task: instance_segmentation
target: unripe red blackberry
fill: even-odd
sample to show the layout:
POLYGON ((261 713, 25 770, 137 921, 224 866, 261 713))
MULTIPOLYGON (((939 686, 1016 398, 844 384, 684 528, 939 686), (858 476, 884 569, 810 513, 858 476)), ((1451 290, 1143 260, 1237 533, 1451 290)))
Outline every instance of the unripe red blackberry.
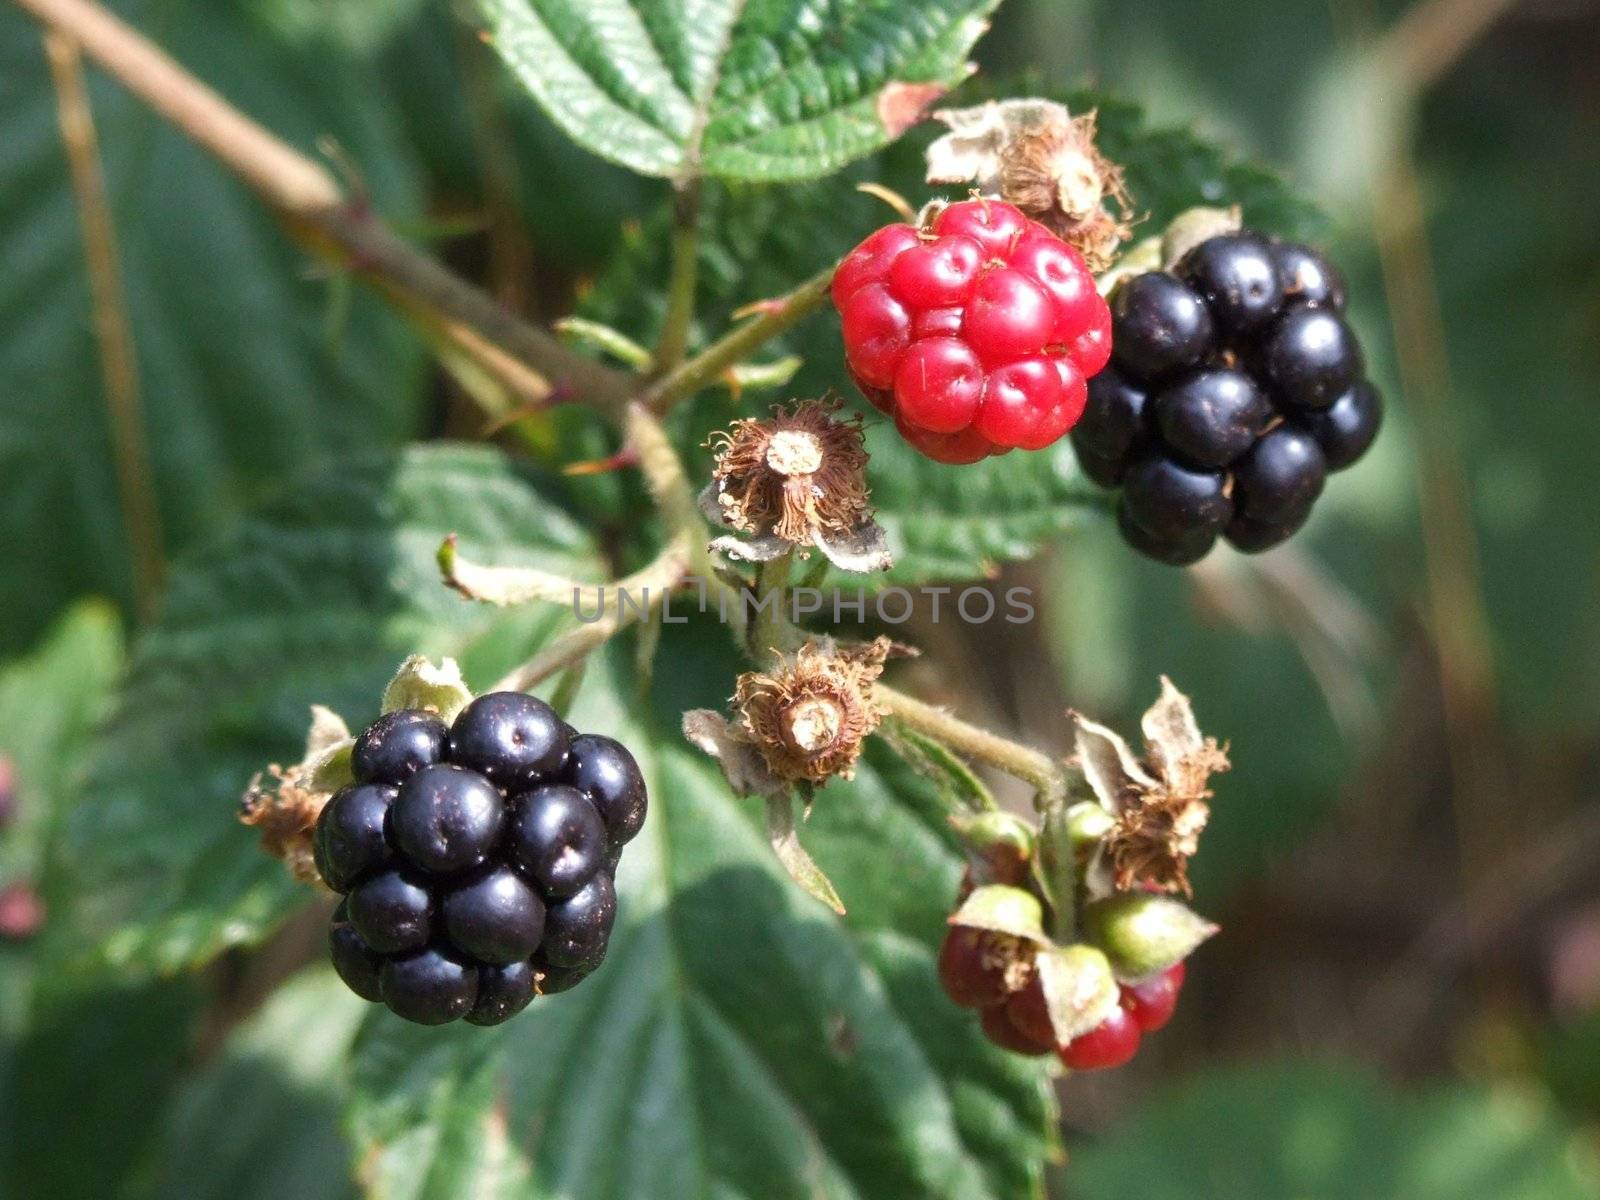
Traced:
POLYGON ((1086 381, 1104 367, 1111 353, 1111 317, 1081 254, 1014 207, 996 200, 978 199, 944 206, 921 228, 899 223, 876 231, 847 256, 835 273, 831 293, 840 315, 849 370, 868 401, 892 417, 903 437, 925 455, 948 464, 965 464, 1014 449, 1041 450, 1059 439, 1080 419, 1086 400, 1086 381))

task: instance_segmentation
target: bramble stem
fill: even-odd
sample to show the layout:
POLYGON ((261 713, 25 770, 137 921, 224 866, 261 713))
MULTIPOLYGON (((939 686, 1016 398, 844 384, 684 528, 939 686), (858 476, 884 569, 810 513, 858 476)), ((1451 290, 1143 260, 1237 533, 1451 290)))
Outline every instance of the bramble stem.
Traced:
POLYGON ((683 361, 694 314, 698 259, 698 233, 700 186, 698 176, 691 176, 675 185, 673 196, 671 247, 671 269, 665 315, 653 358, 653 370, 658 376, 670 371, 683 361))
POLYGON ((764 309, 760 315, 728 333, 708 347, 661 378, 641 395, 640 402, 657 414, 665 413, 681 400, 716 382, 733 366, 744 361, 757 349, 823 306, 828 300, 833 269, 831 265, 764 309))
POLYGON ((1044 808, 1060 803, 1067 791, 1067 780, 1062 766, 1044 753, 964 721, 944 709, 934 706, 880 683, 875 685, 873 694, 891 714, 910 727, 942 743, 958 753, 1021 779, 1033 785, 1039 794, 1039 807, 1044 808))
POLYGON ((629 377, 573 352, 548 333, 527 322, 396 235, 359 200, 347 197, 326 169, 238 111, 141 34, 92 0, 16 0, 17 4, 48 28, 74 40, 82 52, 221 162, 284 217, 290 231, 307 249, 364 279, 410 315, 424 317, 458 352, 480 358, 491 375, 503 377, 511 366, 539 373, 550 385, 566 387, 588 405, 613 416, 619 413, 633 385, 629 377))

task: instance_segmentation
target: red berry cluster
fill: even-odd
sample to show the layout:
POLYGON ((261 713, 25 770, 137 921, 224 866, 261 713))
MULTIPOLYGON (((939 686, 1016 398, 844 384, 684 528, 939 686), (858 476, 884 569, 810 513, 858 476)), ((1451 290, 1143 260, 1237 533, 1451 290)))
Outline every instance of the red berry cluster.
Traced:
POLYGON ((981 1011, 981 1028, 990 1041, 1008 1051, 1033 1056, 1055 1052, 1069 1069, 1084 1071, 1123 1066, 1135 1056, 1144 1035, 1165 1027, 1174 1013, 1186 972, 1182 961, 1149 979, 1120 987, 1119 1004, 1108 1019, 1063 1046, 1056 1041, 1039 977, 1017 953, 1013 938, 956 925, 949 931, 939 953, 938 973, 947 995, 958 1005, 981 1011))
POLYGON ((1103 369, 1111 353, 1111 318, 1088 267, 1080 253, 1010 204, 979 198, 942 207, 922 228, 900 222, 875 231, 842 261, 832 281, 832 297, 841 317, 848 366, 860 390, 878 409, 893 417, 904 439, 927 456, 944 463, 967 464, 1014 449, 1041 450, 1065 435, 1084 413, 1087 379, 1103 369))

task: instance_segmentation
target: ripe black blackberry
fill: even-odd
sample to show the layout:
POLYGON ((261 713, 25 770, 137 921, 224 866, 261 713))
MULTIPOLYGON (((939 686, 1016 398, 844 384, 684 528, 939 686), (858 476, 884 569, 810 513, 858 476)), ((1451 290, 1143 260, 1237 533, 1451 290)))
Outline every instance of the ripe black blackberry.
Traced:
POLYGON ((573 731, 543 701, 518 693, 490 693, 471 702, 449 726, 427 711, 388 712, 356 738, 351 760, 355 781, 331 797, 317 820, 313 843, 315 865, 328 886, 343 896, 330 928, 330 955, 336 971, 354 993, 416 1023, 439 1024, 461 1018, 478 1025, 498 1024, 525 1008, 534 996, 569 990, 604 960, 617 909, 613 875, 623 848, 643 824, 648 802, 643 778, 632 755, 614 739, 573 731))
POLYGON ((1070 436, 1085 475, 1102 487, 1122 489, 1117 522, 1127 543, 1148 556, 1177 566, 1199 561, 1221 535, 1238 549, 1254 553, 1282 542, 1304 524, 1329 472, 1345 469, 1364 455, 1379 431, 1382 406, 1378 391, 1365 379, 1361 348, 1343 317, 1345 286, 1337 271, 1315 251, 1246 230, 1213 237, 1190 251, 1172 270, 1141 273, 1122 282, 1112 297, 1113 363, 1090 381, 1087 411, 1070 436))

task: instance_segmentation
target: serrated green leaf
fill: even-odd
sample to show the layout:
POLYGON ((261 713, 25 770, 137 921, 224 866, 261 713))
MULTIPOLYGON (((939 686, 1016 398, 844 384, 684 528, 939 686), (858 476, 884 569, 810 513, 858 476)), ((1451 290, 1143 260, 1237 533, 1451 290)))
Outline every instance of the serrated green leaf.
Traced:
MULTIPOLYGON (((847 591, 982 577, 998 563, 1030 556, 1049 540, 1108 511, 1103 493, 1083 480, 1067 443, 1036 453, 1019 452, 964 468, 936 464, 909 449, 886 420, 861 404, 868 413, 869 476, 878 518, 888 531, 896 566, 888 573, 841 581, 847 591)), ((700 340, 722 325, 732 311, 754 300, 780 294, 843 255, 872 230, 896 218, 880 200, 857 192, 856 184, 870 179, 900 192, 916 206, 933 194, 959 196, 959 187, 931 191, 924 183, 923 147, 938 131, 930 126, 829 180, 783 187, 740 185, 708 190, 699 276, 700 340)), ((1150 129, 1138 108, 1105 96, 1046 88, 1023 80, 1008 90, 994 84, 965 89, 951 103, 970 103, 997 94, 1043 94, 1066 101, 1073 111, 1098 110, 1103 151, 1125 166, 1139 207, 1153 229, 1197 203, 1241 203, 1250 222, 1283 233, 1304 233, 1316 216, 1276 175, 1241 164, 1188 130, 1150 129)), ((630 333, 652 330, 662 318, 668 218, 665 212, 625 244, 624 251, 587 300, 587 314, 630 333)), ((762 353, 794 352, 805 360, 789 394, 813 397, 831 389, 860 401, 845 371, 837 316, 829 307, 762 353)), ((707 393, 674 418, 686 447, 742 413, 721 393, 707 393)))
POLYGON ((1589 1200, 1600 1181, 1593 1152, 1532 1098, 1472 1089, 1414 1096, 1387 1091, 1378 1080, 1358 1071, 1287 1062, 1218 1071, 1196 1078, 1149 1105, 1108 1139, 1073 1150, 1069 1172, 1072 1196, 1088 1200, 1111 1200, 1134 1192, 1151 1200, 1190 1200, 1198 1194, 1226 1195, 1231 1200, 1281 1200, 1285 1197, 1315 1197, 1319 1200, 1589 1200))
MULTIPOLYGON (((419 345, 373 297, 357 296, 336 344, 325 337, 328 285, 307 275, 306 261, 263 205, 202 151, 90 66, 88 76, 138 365, 145 435, 167 551, 176 552, 217 528, 290 471, 367 446, 396 442, 413 430, 421 397, 419 345)), ((131 600, 131 571, 91 311, 80 230, 38 25, 9 4, 0 13, 0 179, 0 259, 7 264, 0 291, 0 477, 9 481, 0 521, 0 558, 28 568, 0 572, 0 651, 27 644, 67 599, 87 593, 131 600)), ((413 161, 372 70, 328 47, 310 55, 266 39, 238 0, 126 0, 113 6, 225 97, 308 154, 329 136, 358 164, 377 210, 404 220, 421 201, 413 161)))
POLYGON ((370 456, 343 463, 335 474, 315 475, 192 555, 177 570, 163 615, 140 644, 113 719, 92 747, 88 795, 66 832, 68 951, 94 945, 102 959, 133 971, 172 970, 260 936, 309 893, 254 845, 255 835, 236 821, 238 795, 253 773, 271 762, 294 763, 301 754, 311 703, 326 703, 356 727, 376 717, 383 687, 406 654, 451 655, 488 678, 535 646, 563 617, 547 610, 508 612, 463 601, 440 582, 433 554, 446 533, 458 532, 464 550, 507 565, 531 564, 603 579, 584 530, 502 455, 490 450, 433 444, 394 457, 370 456))
POLYGON ((879 148, 897 136, 909 116, 967 75, 967 53, 984 31, 998 0, 936 0, 912 5, 895 0, 702 0, 690 4, 672 0, 479 0, 489 37, 510 68, 568 134, 590 150, 642 173, 663 176, 706 174, 728 178, 786 180, 818 177, 879 148))
MULTIPOLYGON (((923 811, 938 806, 894 757, 874 752, 854 783, 822 790, 802 836, 849 906, 849 917, 838 921, 785 877, 766 844, 758 801, 735 801, 709 764, 674 736, 684 696, 655 694, 653 711, 641 712, 629 658, 621 649, 592 664, 571 720, 619 737, 637 753, 651 785, 651 816, 621 863, 619 926, 603 969, 570 993, 542 1000, 498 1030, 420 1030, 376 1012, 357 1044, 353 1122, 376 1195, 392 1200, 453 1197, 481 1181, 485 1154, 504 1164, 490 1195, 650 1196, 655 1200, 710 1196, 948 1198, 1021 1197, 1035 1187, 1047 1147, 1051 1105, 1039 1065, 992 1051, 970 1018, 940 995, 932 960, 959 877, 961 861, 923 811)), ((694 631, 669 630, 667 653, 718 664, 725 657, 697 646, 694 631)), ((706 677, 687 684, 716 696, 726 680, 706 677)))

